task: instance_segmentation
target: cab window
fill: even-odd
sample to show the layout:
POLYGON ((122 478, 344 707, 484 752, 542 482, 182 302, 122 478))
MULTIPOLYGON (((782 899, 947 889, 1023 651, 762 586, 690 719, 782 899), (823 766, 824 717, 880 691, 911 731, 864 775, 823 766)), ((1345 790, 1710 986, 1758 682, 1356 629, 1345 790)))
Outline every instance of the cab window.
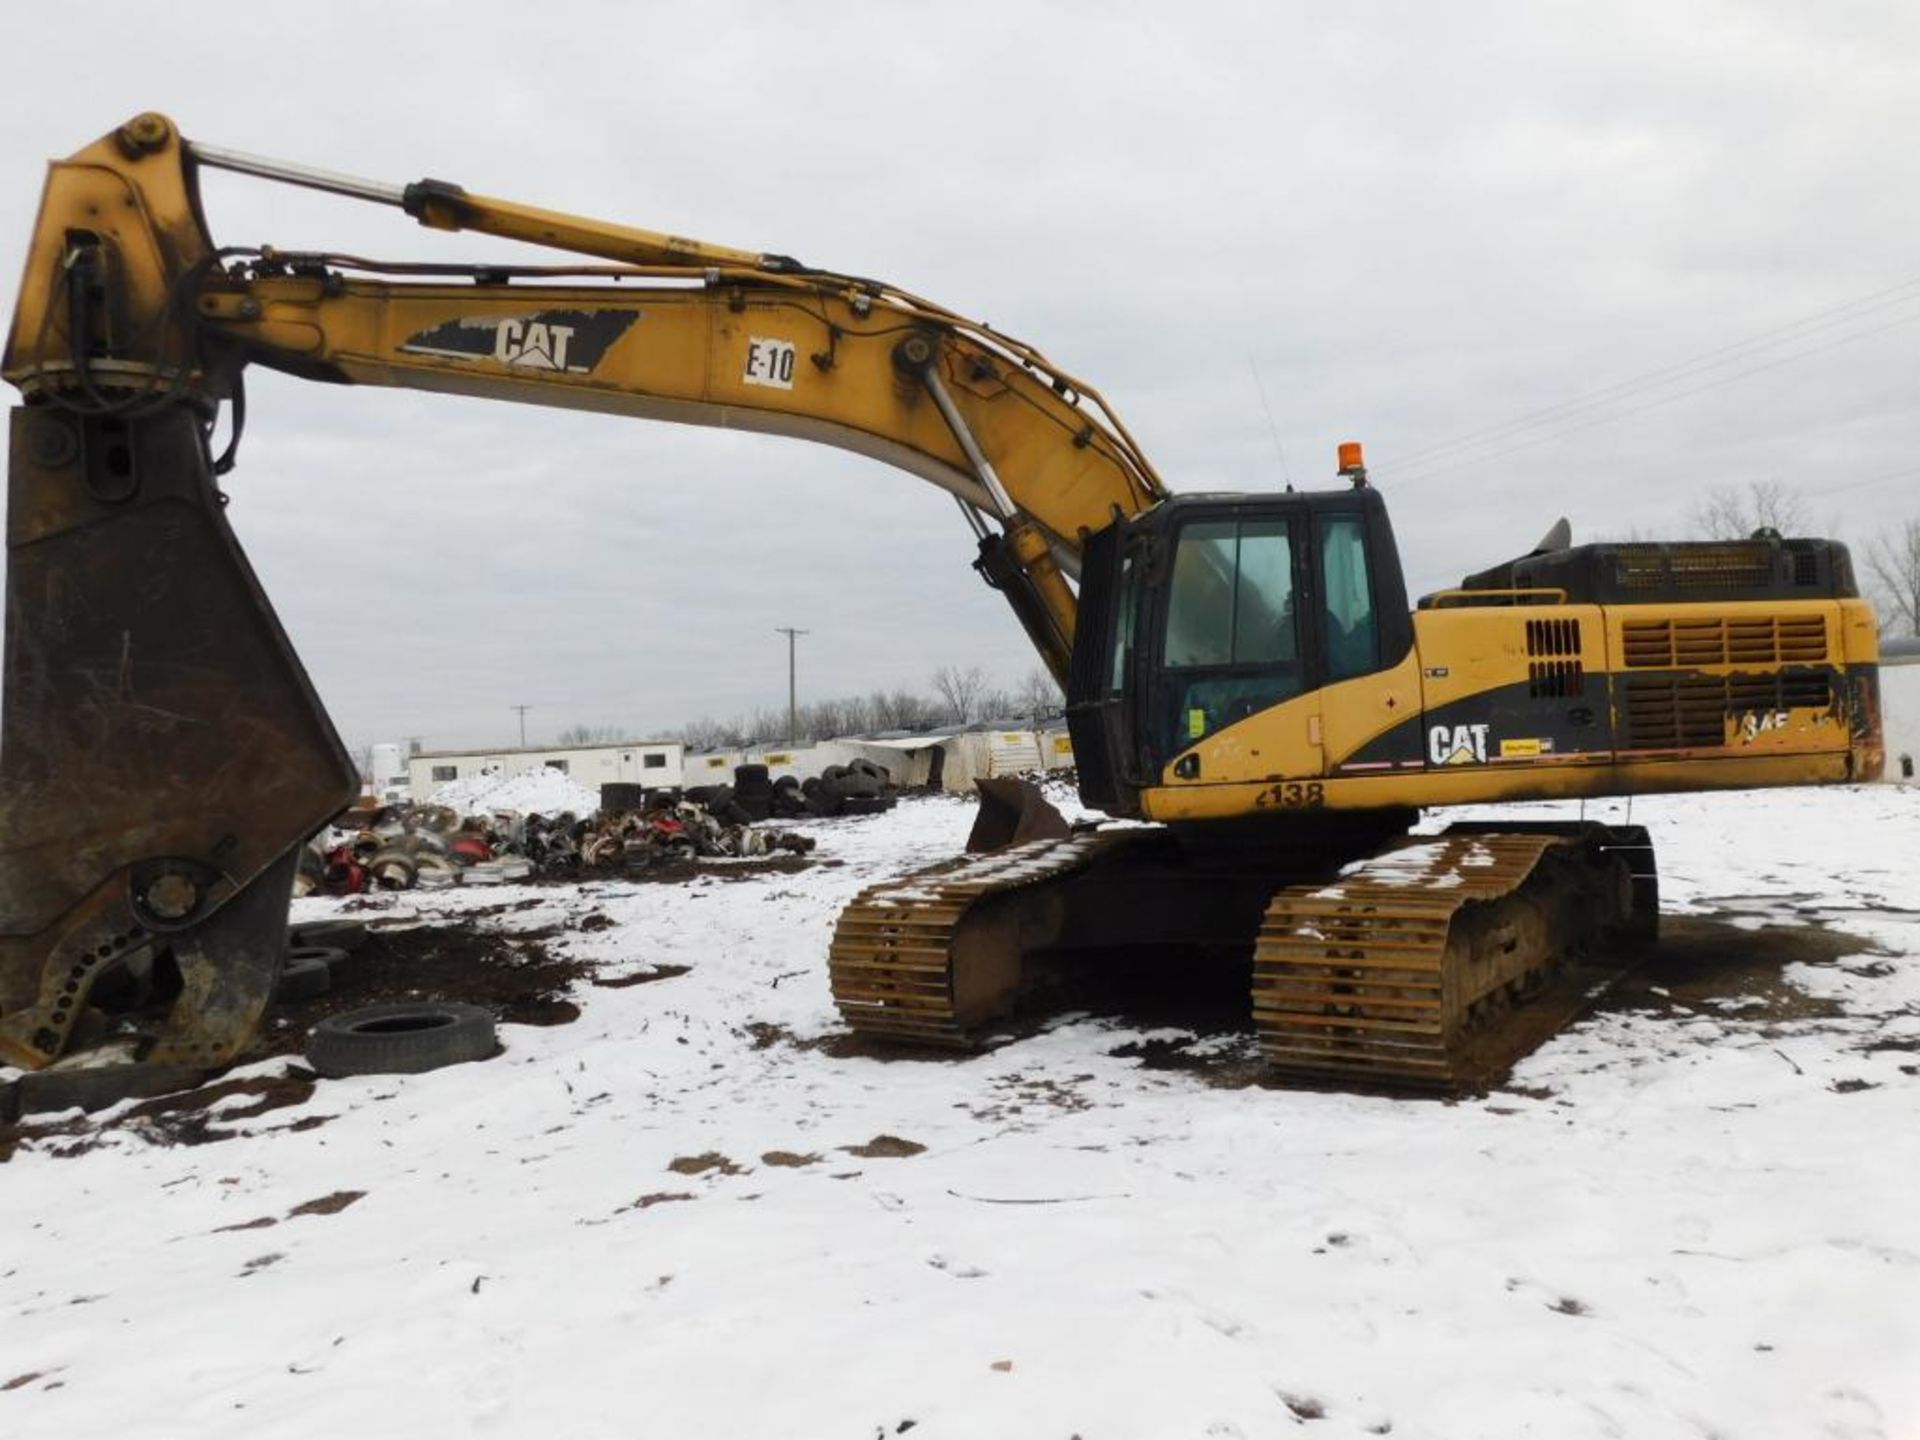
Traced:
POLYGON ((1138 602, 1135 555, 1129 551, 1121 558, 1120 579, 1117 587, 1118 609, 1115 624, 1108 693, 1111 697, 1124 694, 1133 662, 1138 602))
POLYGON ((1159 723, 1166 754, 1175 753, 1214 730, 1301 692, 1301 676, 1293 578, 1293 537, 1285 519, 1226 519, 1192 523, 1180 531, 1172 566, 1162 654, 1168 673, 1159 723))
POLYGON ((1368 673, 1379 669, 1379 640, 1367 559, 1365 523, 1360 515, 1325 515, 1317 523, 1323 605, 1323 639, 1329 683, 1368 673))

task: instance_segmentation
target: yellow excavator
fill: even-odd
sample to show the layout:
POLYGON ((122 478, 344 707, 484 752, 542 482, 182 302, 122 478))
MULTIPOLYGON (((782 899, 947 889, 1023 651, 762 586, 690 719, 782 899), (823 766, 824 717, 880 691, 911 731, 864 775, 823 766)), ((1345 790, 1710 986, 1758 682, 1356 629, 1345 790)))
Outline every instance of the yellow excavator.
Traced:
POLYGON ((276 983, 298 847, 355 794, 355 772, 227 524, 223 489, 244 426, 244 372, 254 364, 321 382, 396 386, 791 435, 875 456, 950 491, 972 531, 978 560, 1065 691, 1083 800, 1110 816, 1161 823, 1092 828, 1021 843, 866 890, 839 918, 829 959, 835 1001, 856 1031, 936 1046, 975 1044, 1019 1004, 1036 955, 1137 945, 1237 947, 1252 958, 1252 1008, 1263 1052, 1280 1071, 1345 1081, 1456 1085, 1556 973, 1643 945, 1657 924, 1655 862, 1642 828, 1524 820, 1409 834, 1421 806, 1860 781, 1880 771, 1875 622, 1840 544, 1766 534, 1738 543, 1572 545, 1562 526, 1533 551, 1409 606, 1387 512, 1356 447, 1342 453, 1344 486, 1319 493, 1172 495, 1101 395, 1027 345, 888 284, 750 252, 494 200, 440 180, 388 186, 184 140, 170 120, 148 112, 50 168, 5 351, 4 376, 23 396, 10 418, 4 716, 0 716, 0 1058, 33 1069, 112 1048, 138 1064, 216 1068, 243 1052, 276 983), (434 229, 476 231, 561 252, 554 265, 387 263, 335 253, 217 247, 202 216, 197 177, 211 167, 389 205, 434 229))

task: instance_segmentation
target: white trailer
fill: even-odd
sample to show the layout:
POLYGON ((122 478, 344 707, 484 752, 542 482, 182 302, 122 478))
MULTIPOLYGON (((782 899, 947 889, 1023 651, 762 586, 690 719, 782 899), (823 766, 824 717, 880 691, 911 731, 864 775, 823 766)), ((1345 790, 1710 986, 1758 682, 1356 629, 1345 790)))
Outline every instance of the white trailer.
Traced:
POLYGON ((1885 779, 1920 784, 1920 639, 1884 641, 1879 675, 1886 756, 1885 779))
POLYGON ((556 770, 591 790, 607 783, 632 783, 671 788, 689 783, 683 769, 683 746, 678 741, 629 741, 592 746, 508 748, 488 751, 439 751, 414 754, 408 762, 414 798, 430 801, 437 787, 478 776, 506 777, 543 769, 556 770))

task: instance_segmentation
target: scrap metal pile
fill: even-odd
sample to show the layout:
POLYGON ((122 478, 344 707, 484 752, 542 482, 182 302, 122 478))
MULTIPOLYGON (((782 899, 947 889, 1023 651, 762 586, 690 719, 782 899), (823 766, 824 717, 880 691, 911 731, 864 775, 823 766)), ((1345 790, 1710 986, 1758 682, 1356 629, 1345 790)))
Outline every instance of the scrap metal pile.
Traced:
POLYGON ((550 815, 501 811, 464 817, 450 807, 428 804, 357 807, 343 814, 304 848, 295 893, 355 894, 374 889, 399 890, 596 873, 633 873, 664 862, 809 853, 816 842, 809 836, 754 826, 717 815, 704 804, 663 791, 651 794, 644 805, 584 817, 565 811, 550 815))

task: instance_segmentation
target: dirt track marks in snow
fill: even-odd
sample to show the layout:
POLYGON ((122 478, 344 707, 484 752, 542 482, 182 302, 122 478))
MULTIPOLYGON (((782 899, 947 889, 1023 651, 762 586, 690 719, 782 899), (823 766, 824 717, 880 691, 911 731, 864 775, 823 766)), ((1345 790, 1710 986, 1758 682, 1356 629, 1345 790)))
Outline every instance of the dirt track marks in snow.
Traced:
POLYGON ((1645 963, 1622 980, 1598 1008, 1604 1011, 1639 1010, 1662 1014, 1712 1012, 1736 1015, 1742 1022, 1760 1024, 1831 1018, 1843 1013, 1835 998, 1812 993, 1794 983, 1788 971, 1795 965, 1828 966, 1875 950, 1870 941, 1816 924, 1768 924, 1756 928, 1739 925, 1727 911, 1716 915, 1667 917, 1663 922, 1660 941, 1645 963))

